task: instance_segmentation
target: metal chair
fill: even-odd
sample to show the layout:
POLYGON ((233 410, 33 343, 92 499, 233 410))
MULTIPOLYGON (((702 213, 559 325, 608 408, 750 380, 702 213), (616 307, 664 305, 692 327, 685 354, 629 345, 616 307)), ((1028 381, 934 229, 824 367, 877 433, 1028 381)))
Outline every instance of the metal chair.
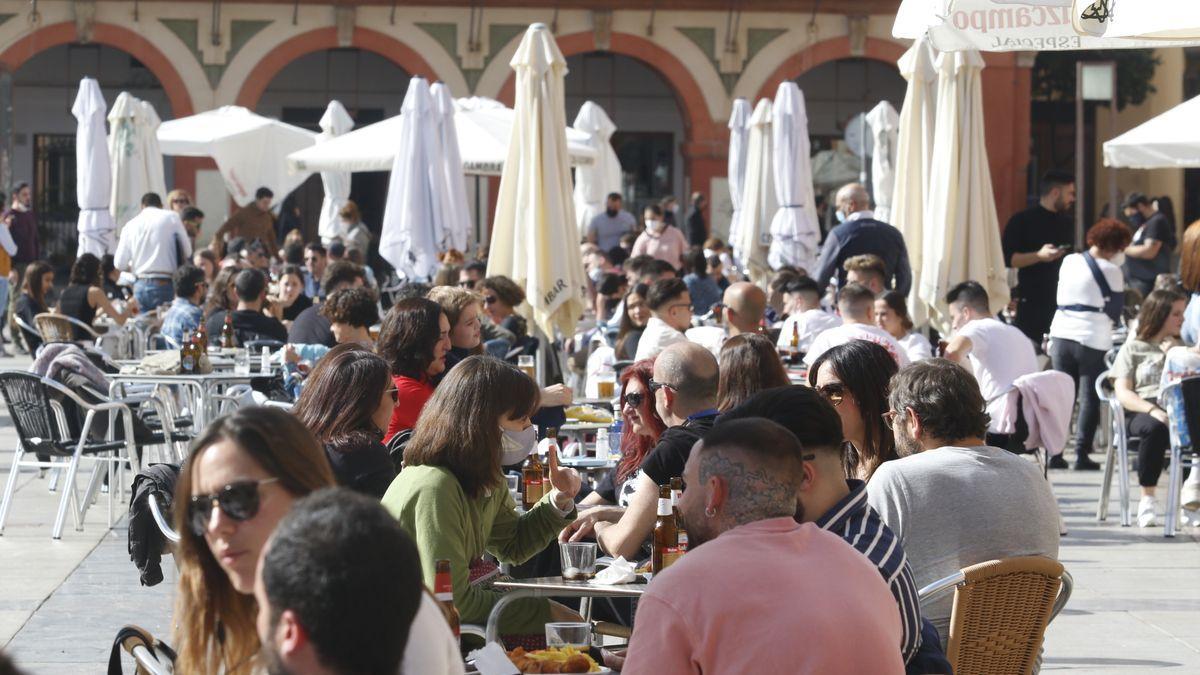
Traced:
MULTIPOLYGON (((0 534, 2 534, 21 468, 27 466, 42 468, 62 468, 61 462, 53 462, 55 458, 69 461, 62 484, 62 494, 53 527, 52 538, 60 539, 69 505, 77 531, 81 530, 85 514, 99 485, 101 463, 107 463, 111 483, 113 469, 128 460, 136 471, 140 467, 135 445, 131 410, 126 403, 113 401, 96 404, 88 403, 71 390, 52 380, 21 371, 0 371, 0 392, 7 406, 19 440, 0 507, 0 534), (97 462, 82 501, 77 493, 76 481, 80 460, 85 456, 92 456, 97 462), (62 400, 69 400, 86 414, 77 436, 73 436, 62 400), (97 415, 110 412, 109 439, 101 441, 90 440, 90 433, 97 415), (112 440, 116 417, 122 421, 124 433, 124 440, 112 440), (36 453, 49 455, 51 461, 27 460, 23 456, 36 453)), ((116 490, 109 492, 109 510, 111 523, 113 494, 116 490)))
POLYGON ((137 674, 154 675, 171 675, 174 671, 175 652, 167 645, 156 639, 146 630, 134 625, 125 625, 117 634, 113 652, 110 656, 109 672, 120 672, 118 649, 129 653, 135 661, 137 674), (113 669, 114 659, 118 668, 113 669))
POLYGON ((1025 556, 990 561, 973 565, 920 589, 919 598, 924 601, 953 589, 955 593, 946 654, 956 675, 1024 675, 1032 673, 1038 658, 1046 627, 1069 601, 1074 580, 1058 561, 1040 556, 1025 556))
POLYGON ((1133 523, 1130 504, 1130 456, 1129 447, 1140 438, 1130 436, 1127 428, 1124 409, 1116 396, 1112 381, 1111 371, 1106 370, 1097 377, 1095 385, 1097 395, 1102 403, 1106 406, 1109 420, 1109 440, 1107 447, 1103 478, 1097 508, 1097 520, 1102 522, 1107 520, 1114 467, 1114 462, 1118 477, 1119 512, 1122 526, 1129 527, 1133 523))
POLYGON ((1168 425, 1171 439, 1168 475, 1168 495, 1166 507, 1164 537, 1174 537, 1177 532, 1181 500, 1184 464, 1193 471, 1200 470, 1200 456, 1196 455, 1195 434, 1200 432, 1200 426, 1193 425, 1191 421, 1200 419, 1200 376, 1181 379, 1163 388, 1159 400, 1165 402, 1169 410, 1174 407, 1171 401, 1177 397, 1182 397, 1185 419, 1179 420, 1175 419, 1168 425), (1186 447, 1182 445, 1177 428, 1179 424, 1185 425, 1189 433, 1191 444, 1186 447))
POLYGON ((28 346, 28 337, 31 336, 36 338, 40 344, 42 340, 42 335, 37 329, 30 325, 21 318, 19 314, 14 313, 11 315, 13 320, 26 336, 26 346, 28 346))
POLYGON ((38 314, 34 318, 36 327, 45 343, 65 342, 76 342, 74 327, 83 330, 89 336, 93 344, 100 338, 100 334, 91 326, 73 317, 51 312, 38 314))

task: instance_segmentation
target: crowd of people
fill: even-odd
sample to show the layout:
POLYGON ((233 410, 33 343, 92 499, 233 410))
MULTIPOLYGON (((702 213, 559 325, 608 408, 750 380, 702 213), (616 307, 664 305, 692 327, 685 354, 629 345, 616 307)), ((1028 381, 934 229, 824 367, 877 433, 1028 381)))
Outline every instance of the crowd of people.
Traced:
MULTIPOLYGON (((283 384, 294 408, 246 407, 214 422, 195 439, 175 490, 179 574, 174 637, 179 672, 463 672, 459 646, 430 590, 448 560, 451 599, 463 623, 483 624, 503 593, 490 585, 499 563, 557 560, 558 542, 594 541, 605 555, 646 559, 664 486, 682 477, 678 514, 689 536, 688 553, 652 580, 633 612, 612 611, 633 628, 628 650, 611 656, 620 672, 945 672, 951 599, 921 603, 916 589, 972 564, 1015 556, 1058 557, 1060 521, 1054 495, 1039 466, 1018 454, 1007 397, 1048 362, 1077 383, 1076 469, 1089 470, 1099 410, 1094 385, 1115 342, 1128 330, 1109 371, 1139 445, 1140 525, 1150 526, 1162 511, 1155 495, 1172 420, 1158 394, 1166 352, 1200 324, 1200 287, 1200 223, 1183 236, 1183 283, 1164 266, 1176 244, 1168 206, 1134 194, 1125 203, 1135 226, 1104 218, 1087 231, 1087 251, 1069 251, 1073 178, 1052 173, 1043 180, 1039 204, 1013 217, 1003 235, 1006 262, 1017 271, 1015 312, 996 312, 983 286, 969 279, 945 291, 951 324, 945 336, 917 331, 907 306, 913 275, 900 231, 874 218, 866 189, 854 183, 836 193, 839 224, 827 233, 816 270, 778 269, 762 287, 744 279, 733 251, 707 230, 703 194, 694 194, 686 220, 667 204, 646 205, 642 230, 616 193, 586 228, 580 252, 588 273, 589 315, 559 345, 568 355, 564 382, 542 386, 515 364, 550 344, 522 317, 525 290, 510 278, 487 275, 487 264, 450 251, 432 282, 408 281, 382 294, 369 265, 370 236, 352 203, 342 210, 345 238, 306 242, 298 232, 279 238, 267 189, 218 228, 208 249, 195 248, 204 218, 183 190, 143 198, 143 211, 124 228, 111 261, 80 255, 65 289, 52 301, 53 272, 43 261, 26 260, 15 314, 25 320, 52 307, 89 325, 101 313, 117 323, 157 312, 163 341, 175 347, 202 324, 214 336, 230 323, 240 345, 265 344, 283 354, 283 384), (596 358, 618 373, 613 410, 623 421, 619 459, 594 485, 560 463, 557 448, 538 439, 561 423, 596 358), (518 509, 504 476, 544 449, 547 487, 543 496, 518 509), (1127 285, 1139 291, 1135 317, 1120 305, 1127 285), (120 275, 133 278, 132 292, 110 287, 120 275)), ((510 604, 499 624, 507 645, 536 645, 546 622, 580 620, 577 607, 530 597, 510 604)), ((1200 479, 1193 472, 1184 508, 1200 507, 1200 479)))

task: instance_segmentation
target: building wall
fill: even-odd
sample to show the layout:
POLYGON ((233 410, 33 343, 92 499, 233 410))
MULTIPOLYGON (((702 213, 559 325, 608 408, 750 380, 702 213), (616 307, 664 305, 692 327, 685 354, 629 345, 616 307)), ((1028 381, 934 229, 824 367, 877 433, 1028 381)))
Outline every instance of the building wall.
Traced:
MULTIPOLYGON (((819 4, 817 12, 744 11, 734 23, 726 10, 627 10, 628 3, 614 3, 616 9, 486 8, 474 39, 471 34, 471 10, 468 6, 297 5, 275 3, 221 2, 218 21, 213 23, 213 5, 203 2, 74 2, 41 0, 36 19, 24 0, 0 0, 0 69, 15 71, 34 54, 54 45, 90 40, 129 51, 158 76, 176 117, 226 104, 275 108, 280 102, 260 99, 268 84, 291 62, 313 52, 334 47, 354 47, 378 53, 410 73, 445 81, 456 95, 479 95, 511 101, 512 77, 508 63, 528 23, 553 21, 562 51, 568 56, 599 50, 625 54, 658 69, 681 103, 685 134, 681 147, 685 190, 711 191, 715 205, 723 203, 728 135, 726 123, 734 98, 772 96, 779 82, 796 77, 819 64, 856 55, 893 63, 907 46, 889 36, 893 19, 885 3, 819 4)), ((983 91, 989 115, 986 133, 999 212, 1008 213, 1023 205, 1029 129, 1029 62, 1012 53, 987 56, 983 91)), ((203 160, 175 160, 176 184, 203 192, 214 190, 210 164, 203 160)))

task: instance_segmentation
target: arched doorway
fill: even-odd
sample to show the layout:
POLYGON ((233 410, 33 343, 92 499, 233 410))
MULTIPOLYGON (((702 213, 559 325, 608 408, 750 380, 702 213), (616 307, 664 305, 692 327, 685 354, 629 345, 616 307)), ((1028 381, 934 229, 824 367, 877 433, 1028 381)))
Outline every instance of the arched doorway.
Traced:
MULTIPOLYGON (((332 48, 309 53, 294 60, 280 70, 269 82, 259 98, 255 109, 258 113, 315 131, 330 100, 338 100, 344 105, 358 128, 399 114, 411 74, 387 58, 371 51, 355 48, 332 48)), ((351 197, 359 206, 365 223, 378 234, 386 198, 388 172, 368 172, 353 174, 351 197)), ((285 201, 284 209, 292 205, 299 207, 306 240, 316 239, 317 221, 323 197, 323 190, 319 176, 313 175, 285 201)))
MULTIPOLYGON (((70 112, 82 77, 93 77, 98 81, 105 99, 110 107, 120 92, 125 91, 150 103, 162 119, 171 119, 175 112, 162 83, 141 60, 119 49, 96 43, 82 44, 68 43, 48 48, 29 57, 11 74, 13 107, 11 168, 13 181, 29 181, 34 189, 35 206, 45 237, 45 250, 52 261, 63 266, 74 258, 77 220, 75 137, 77 122, 70 112)), ((167 185, 174 184, 173 163, 165 164, 167 185)))
POLYGON ((636 58, 611 52, 592 51, 567 57, 568 71, 565 82, 568 125, 572 123, 583 103, 589 100, 601 105, 618 128, 611 141, 621 163, 626 207, 639 218, 643 207, 668 195, 675 195, 681 205, 685 205, 684 193, 688 186, 682 147, 688 136, 684 115, 673 87, 655 68, 636 58))

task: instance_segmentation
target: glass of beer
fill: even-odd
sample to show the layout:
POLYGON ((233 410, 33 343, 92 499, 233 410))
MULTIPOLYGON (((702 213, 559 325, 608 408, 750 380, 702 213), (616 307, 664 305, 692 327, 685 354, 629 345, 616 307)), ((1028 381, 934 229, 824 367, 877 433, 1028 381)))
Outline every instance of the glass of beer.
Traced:
POLYGON ((612 399, 615 394, 615 373, 609 372, 605 372, 597 374, 597 397, 604 399, 612 399))
POLYGON ((532 379, 536 380, 536 373, 534 357, 531 355, 519 355, 517 366, 532 379))
POLYGON ((565 542, 560 544, 560 551, 563 574, 563 579, 570 581, 581 581, 589 579, 595 576, 597 544, 592 542, 565 542))

